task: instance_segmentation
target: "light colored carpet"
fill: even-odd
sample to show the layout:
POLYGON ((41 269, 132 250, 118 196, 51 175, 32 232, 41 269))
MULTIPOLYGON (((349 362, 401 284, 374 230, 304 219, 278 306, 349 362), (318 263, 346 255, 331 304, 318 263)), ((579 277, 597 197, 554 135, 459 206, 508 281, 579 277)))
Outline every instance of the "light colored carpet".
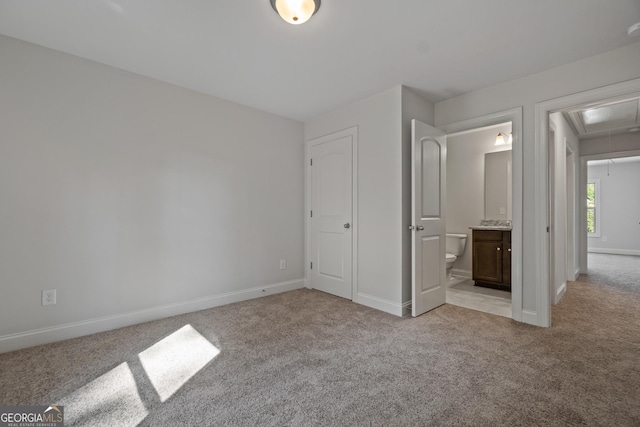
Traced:
POLYGON ((71 340, 0 355, 0 405, 63 403, 68 420, 78 425, 223 425, 227 426, 286 425, 303 426, 352 425, 375 426, 458 425, 488 426, 575 425, 640 426, 640 290, 572 281, 563 300, 553 308, 554 327, 546 329, 521 324, 501 317, 448 305, 417 318, 399 318, 316 291, 299 290, 71 340))
POLYGON ((588 253, 588 275, 581 275, 579 280, 589 283, 596 284, 634 291, 640 289, 640 256, 618 255, 592 253, 588 253))

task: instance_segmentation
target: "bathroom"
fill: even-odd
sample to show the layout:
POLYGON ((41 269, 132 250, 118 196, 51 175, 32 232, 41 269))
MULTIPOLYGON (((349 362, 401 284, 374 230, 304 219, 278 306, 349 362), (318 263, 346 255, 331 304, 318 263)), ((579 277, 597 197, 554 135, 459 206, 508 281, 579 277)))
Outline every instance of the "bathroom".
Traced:
MULTIPOLYGON (((477 286, 473 278, 474 264, 472 229, 488 223, 497 225, 490 230, 509 230, 512 217, 511 140, 511 122, 454 134, 449 134, 447 140, 447 226, 447 303, 502 316, 511 317, 511 294, 506 286, 491 286, 479 281, 477 286)), ((497 251, 504 248, 499 244, 497 251)), ((476 266, 476 271, 484 266, 476 266)))

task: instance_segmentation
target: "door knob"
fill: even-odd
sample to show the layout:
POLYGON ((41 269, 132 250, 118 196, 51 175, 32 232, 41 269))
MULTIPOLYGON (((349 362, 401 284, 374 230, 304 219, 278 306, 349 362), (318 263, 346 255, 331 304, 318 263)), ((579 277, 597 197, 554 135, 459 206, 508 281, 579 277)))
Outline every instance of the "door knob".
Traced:
POLYGON ((499 247, 498 246, 497 251, 500 251, 502 249, 499 247))
POLYGON ((351 224, 348 223, 344 224, 344 228, 347 229, 351 228, 350 227, 350 225, 351 224))
POLYGON ((511 252, 512 251, 510 247, 508 250, 508 252, 511 252))
POLYGON ((420 225, 419 225, 415 228, 419 231, 420 231, 424 230, 424 226, 420 225))

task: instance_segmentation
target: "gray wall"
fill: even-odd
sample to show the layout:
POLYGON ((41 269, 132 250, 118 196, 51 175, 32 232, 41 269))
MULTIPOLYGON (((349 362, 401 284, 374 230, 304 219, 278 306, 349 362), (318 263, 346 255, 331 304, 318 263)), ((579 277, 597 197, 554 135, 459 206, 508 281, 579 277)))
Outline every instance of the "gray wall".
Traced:
POLYGON ((53 340, 259 295, 262 287, 279 283, 272 291, 303 286, 303 124, 45 48, 0 36, 0 273, 0 351, 48 340, 53 340), (41 289, 57 288, 57 306, 40 306, 41 289), (279 270, 279 259, 287 259, 287 270, 279 270), (26 331, 42 330, 29 339, 26 331))
POLYGON ((612 135, 609 141, 609 137, 603 137, 591 139, 580 140, 579 144, 580 148, 580 156, 587 156, 608 153, 625 152, 627 151, 640 150, 640 133, 624 133, 626 134, 612 135))
POLYGON ((576 184, 579 180, 577 176, 579 154, 579 142, 575 133, 560 111, 550 115, 550 127, 554 130, 555 140, 549 142, 550 159, 552 163, 550 174, 555 182, 551 188, 553 213, 550 218, 551 235, 553 239, 550 243, 551 259, 550 265, 554 303, 558 302, 566 290, 566 283, 568 279, 575 280, 575 255, 578 245, 575 235, 575 225, 579 222, 576 215, 576 184), (572 167, 567 164, 568 159, 572 162, 572 167), (569 152, 573 152, 573 156, 569 156, 569 152))
POLYGON ((637 188, 640 183, 640 157, 634 157, 635 161, 629 162, 619 159, 614 159, 615 164, 610 164, 608 170, 606 164, 593 165, 591 161, 588 167, 588 179, 597 178, 600 182, 600 200, 601 204, 600 213, 600 237, 588 237, 588 252, 595 252, 629 255, 640 255, 640 193, 637 188))
POLYGON ((357 229, 357 293, 352 297, 354 301, 390 312, 401 313, 402 247, 401 235, 398 230, 402 220, 402 205, 401 94, 399 86, 305 122, 305 140, 309 140, 354 126, 358 127, 357 173, 358 183, 357 203, 358 217, 354 219, 357 229))
POLYGON ((357 160, 358 176, 357 217, 358 239, 357 292, 352 298, 356 302, 402 316, 407 290, 406 280, 410 274, 410 255, 407 237, 408 215, 407 208, 410 204, 407 176, 411 170, 407 166, 410 147, 406 132, 409 115, 403 114, 403 107, 412 113, 427 117, 415 117, 428 122, 433 118, 432 106, 401 86, 396 87, 305 122, 305 140, 309 140, 354 126, 358 126, 358 153, 357 160))

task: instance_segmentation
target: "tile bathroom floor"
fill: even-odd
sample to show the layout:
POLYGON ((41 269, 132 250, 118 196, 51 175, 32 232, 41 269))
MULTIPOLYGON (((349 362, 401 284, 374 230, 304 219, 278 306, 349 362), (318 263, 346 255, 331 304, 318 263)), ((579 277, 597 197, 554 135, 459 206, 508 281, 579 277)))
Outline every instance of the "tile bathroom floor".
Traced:
POLYGON ((512 317, 511 296, 511 292, 475 286, 473 280, 464 278, 454 278, 454 279, 447 284, 446 303, 470 309, 510 318, 512 317))

